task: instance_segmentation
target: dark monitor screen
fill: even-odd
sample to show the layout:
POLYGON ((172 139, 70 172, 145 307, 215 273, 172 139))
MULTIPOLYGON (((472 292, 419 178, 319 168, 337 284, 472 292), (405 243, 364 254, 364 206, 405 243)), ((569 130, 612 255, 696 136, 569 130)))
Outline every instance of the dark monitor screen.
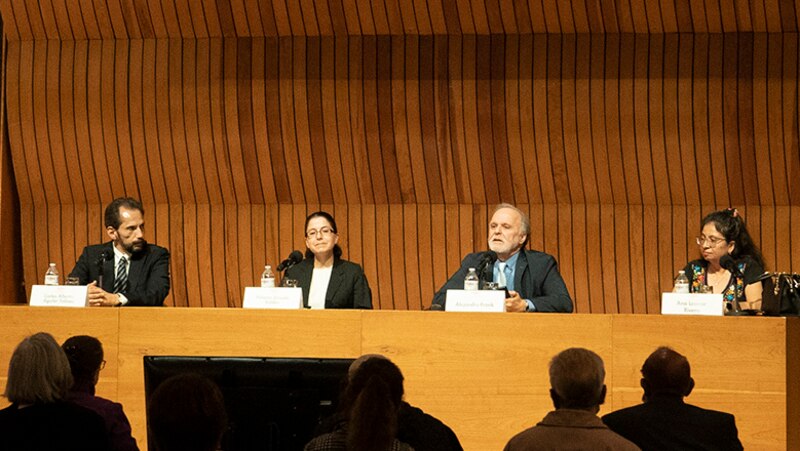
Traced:
MULTIPOLYGON (((152 394, 161 382, 174 375, 185 373, 199 374, 216 382, 224 396, 229 426, 221 444, 226 451, 273 450, 302 450, 304 446, 313 436, 315 429, 322 420, 335 412, 341 387, 352 359, 267 358, 145 356, 144 361, 145 394, 148 406, 152 394)), ((152 439, 148 437, 149 449, 155 449, 152 439)))

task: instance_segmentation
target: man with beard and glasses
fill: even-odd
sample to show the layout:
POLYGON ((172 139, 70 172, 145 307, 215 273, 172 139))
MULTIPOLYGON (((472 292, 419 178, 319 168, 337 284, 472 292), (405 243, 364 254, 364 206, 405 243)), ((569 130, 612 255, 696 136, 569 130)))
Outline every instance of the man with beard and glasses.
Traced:
POLYGON ((572 312, 573 304, 554 257, 542 252, 525 249, 530 236, 530 221, 523 211, 512 205, 504 203, 496 206, 489 225, 488 246, 494 257, 487 259, 488 252, 471 253, 464 258, 460 267, 436 294, 433 300, 432 309, 444 309, 447 289, 462 289, 469 268, 476 268, 480 273, 481 280, 494 282, 508 290, 509 297, 505 301, 506 312, 572 312))
POLYGON ((166 249, 146 242, 144 238, 144 211, 141 203, 133 198, 117 198, 108 205, 104 215, 107 235, 112 239, 109 243, 86 246, 69 277, 77 277, 82 285, 88 285, 88 300, 90 306, 162 306, 170 287, 169 253, 166 249))

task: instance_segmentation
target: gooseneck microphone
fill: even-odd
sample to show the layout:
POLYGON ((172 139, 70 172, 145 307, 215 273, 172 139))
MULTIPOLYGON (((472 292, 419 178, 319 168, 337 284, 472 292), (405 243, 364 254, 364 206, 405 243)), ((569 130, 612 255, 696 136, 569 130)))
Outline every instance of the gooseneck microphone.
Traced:
POLYGON ((734 286, 734 300, 732 304, 732 310, 726 314, 730 316, 752 315, 751 311, 742 311, 740 307, 740 301, 743 296, 744 288, 747 284, 739 267, 733 258, 730 254, 726 254, 720 258, 720 266, 730 272, 734 278, 741 278, 743 282, 741 290, 736 286, 734 286))
POLYGON ((102 288, 103 284, 104 272, 104 266, 106 261, 113 258, 113 254, 106 251, 102 251, 100 256, 96 263, 98 267, 97 287, 102 288), (108 255, 111 254, 111 256, 108 255))
MULTIPOLYGON (((484 274, 489 266, 493 266, 497 259, 497 255, 495 251, 491 250, 484 252, 478 265, 477 272, 481 281, 487 281, 484 274)), ((490 277, 488 281, 491 281, 493 277, 490 277)))
POLYGON ((295 250, 290 253, 287 259, 283 260, 276 268, 279 273, 302 261, 303 255, 299 250, 295 250))

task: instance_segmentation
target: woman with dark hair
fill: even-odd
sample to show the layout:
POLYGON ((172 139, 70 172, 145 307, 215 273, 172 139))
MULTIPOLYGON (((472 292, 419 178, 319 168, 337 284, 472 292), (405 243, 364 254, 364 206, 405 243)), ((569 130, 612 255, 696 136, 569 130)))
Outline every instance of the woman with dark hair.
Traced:
POLYGON ((94 412, 65 400, 73 381, 66 355, 51 335, 46 333, 38 333, 24 339, 16 348, 10 360, 4 396, 11 402, 10 406, 0 411, 0 450, 57 451, 80 450, 84 451, 109 450, 108 443, 102 419, 94 412))
POLYGON ((327 212, 319 211, 311 214, 306 218, 305 225, 306 259, 285 271, 285 278, 296 279, 302 289, 305 306, 314 309, 350 308, 372 309, 371 291, 361 266, 341 258, 342 251, 338 244, 338 231, 334 218, 327 212))
POLYGON ((138 451, 136 440, 132 437, 130 424, 124 412, 121 404, 112 401, 95 395, 95 387, 99 379, 99 374, 105 365, 104 355, 101 342, 96 338, 84 335, 69 337, 62 346, 69 362, 74 382, 67 396, 68 400, 93 411, 103 418, 112 449, 116 451, 138 451))
POLYGON ((713 212, 704 217, 701 223, 701 234, 695 239, 701 251, 702 259, 694 260, 688 263, 684 270, 690 282, 690 292, 701 292, 704 286, 710 287, 714 293, 722 293, 727 308, 732 308, 738 295, 740 310, 757 310, 761 309, 762 293, 762 285, 759 279, 764 271, 764 263, 760 252, 753 242, 742 218, 737 209, 730 208, 713 212), (727 254, 732 258, 738 275, 723 267, 721 261, 727 254))
POLYGON ((413 451, 412 447, 396 439, 398 427, 398 415, 402 402, 403 392, 403 377, 398 367, 388 359, 377 357, 365 360, 351 376, 342 400, 342 410, 347 421, 336 431, 317 437, 306 445, 305 451, 413 451))

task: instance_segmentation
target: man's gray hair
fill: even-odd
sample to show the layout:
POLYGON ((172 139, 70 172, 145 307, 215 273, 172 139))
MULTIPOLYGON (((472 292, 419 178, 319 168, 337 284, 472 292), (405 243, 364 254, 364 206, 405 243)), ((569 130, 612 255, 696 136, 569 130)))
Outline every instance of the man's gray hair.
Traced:
POLYGON ((524 233, 529 239, 531 226, 529 217, 524 211, 513 205, 508 203, 499 203, 495 208, 492 214, 496 213, 498 210, 506 208, 511 209, 515 211, 520 215, 523 234, 524 233))
POLYGON ((603 401, 603 392, 605 372, 603 362, 600 356, 592 351, 582 348, 569 348, 556 355, 550 362, 549 374, 551 386, 561 400, 561 407, 566 408, 584 409, 600 405, 603 401))

